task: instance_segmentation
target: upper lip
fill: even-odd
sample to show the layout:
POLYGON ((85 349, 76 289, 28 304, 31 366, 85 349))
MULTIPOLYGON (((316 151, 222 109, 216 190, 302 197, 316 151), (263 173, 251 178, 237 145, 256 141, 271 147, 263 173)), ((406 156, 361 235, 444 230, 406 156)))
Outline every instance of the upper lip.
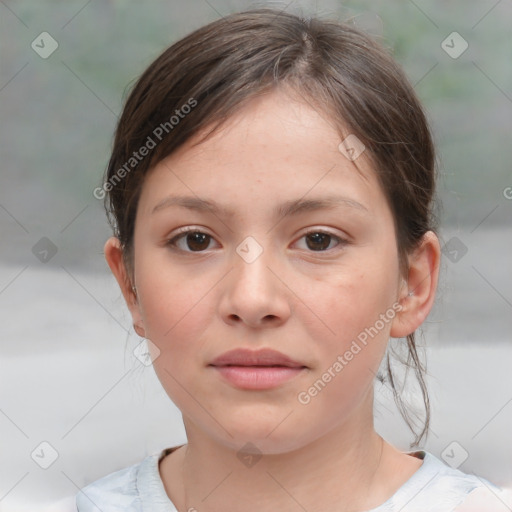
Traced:
POLYGON ((213 360, 209 365, 216 366, 276 366, 297 367, 302 368, 304 365, 277 351, 272 349, 262 349, 257 351, 246 349, 235 349, 222 354, 213 360))

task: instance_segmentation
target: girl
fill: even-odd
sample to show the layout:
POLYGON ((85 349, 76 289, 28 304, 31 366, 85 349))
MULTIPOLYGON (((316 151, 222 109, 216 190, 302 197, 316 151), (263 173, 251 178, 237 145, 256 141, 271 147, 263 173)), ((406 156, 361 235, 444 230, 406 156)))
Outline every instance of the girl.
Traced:
POLYGON ((119 121, 105 182, 94 194, 104 195, 115 235, 105 244, 105 255, 130 310, 136 333, 147 340, 150 360, 165 391, 182 412, 188 443, 159 452, 86 486, 75 496, 78 512, 103 511, 257 512, 280 510, 318 512, 453 511, 482 489, 499 490, 486 480, 451 469, 427 451, 401 452, 378 435, 373 424, 373 385, 382 363, 405 420, 411 420, 395 388, 387 347, 406 337, 410 365, 414 368, 425 403, 425 422, 415 441, 417 447, 428 431, 429 409, 422 367, 416 350, 414 334, 432 308, 438 279, 440 248, 432 221, 432 202, 435 190, 435 153, 425 116, 411 86, 393 59, 365 34, 339 22, 302 18, 282 11, 262 9, 230 15, 199 29, 171 46, 148 67, 132 90, 119 121))

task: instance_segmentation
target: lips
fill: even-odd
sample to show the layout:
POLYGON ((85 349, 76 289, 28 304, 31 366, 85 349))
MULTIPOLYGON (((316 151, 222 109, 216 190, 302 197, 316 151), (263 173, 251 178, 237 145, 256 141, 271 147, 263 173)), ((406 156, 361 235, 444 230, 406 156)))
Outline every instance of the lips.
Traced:
POLYGON ((270 390, 284 385, 308 371, 308 367, 275 350, 269 349, 263 349, 256 351, 245 349, 236 349, 225 353, 214 359, 208 366, 221 377, 224 382, 241 390, 261 391, 270 390))
POLYGON ((305 368, 306 366, 277 351, 270 349, 262 349, 258 351, 254 351, 246 349, 235 349, 222 354, 211 362, 209 366, 224 367, 234 366, 241 367, 277 367, 300 368, 305 368))

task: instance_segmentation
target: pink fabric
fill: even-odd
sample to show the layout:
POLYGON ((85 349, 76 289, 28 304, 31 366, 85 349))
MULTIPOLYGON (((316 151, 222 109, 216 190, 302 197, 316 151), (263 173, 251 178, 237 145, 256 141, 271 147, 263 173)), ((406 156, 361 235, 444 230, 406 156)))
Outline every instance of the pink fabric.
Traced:
POLYGON ((512 511, 512 488, 503 489, 497 493, 484 487, 485 488, 479 488, 470 493, 464 502, 453 511, 455 512, 508 512, 512 511))

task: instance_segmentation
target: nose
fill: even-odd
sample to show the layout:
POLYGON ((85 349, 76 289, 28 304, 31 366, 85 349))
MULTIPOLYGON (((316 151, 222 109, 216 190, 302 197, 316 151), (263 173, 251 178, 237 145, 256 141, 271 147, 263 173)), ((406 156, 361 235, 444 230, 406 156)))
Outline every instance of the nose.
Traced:
POLYGON ((224 290, 219 305, 219 312, 226 323, 234 325, 243 323, 250 327, 275 327, 281 325, 289 318, 291 309, 289 301, 291 293, 282 274, 279 270, 280 266, 275 258, 270 257, 270 251, 265 250, 252 261, 243 257, 243 252, 234 252, 232 260, 233 268, 224 281, 224 290))

